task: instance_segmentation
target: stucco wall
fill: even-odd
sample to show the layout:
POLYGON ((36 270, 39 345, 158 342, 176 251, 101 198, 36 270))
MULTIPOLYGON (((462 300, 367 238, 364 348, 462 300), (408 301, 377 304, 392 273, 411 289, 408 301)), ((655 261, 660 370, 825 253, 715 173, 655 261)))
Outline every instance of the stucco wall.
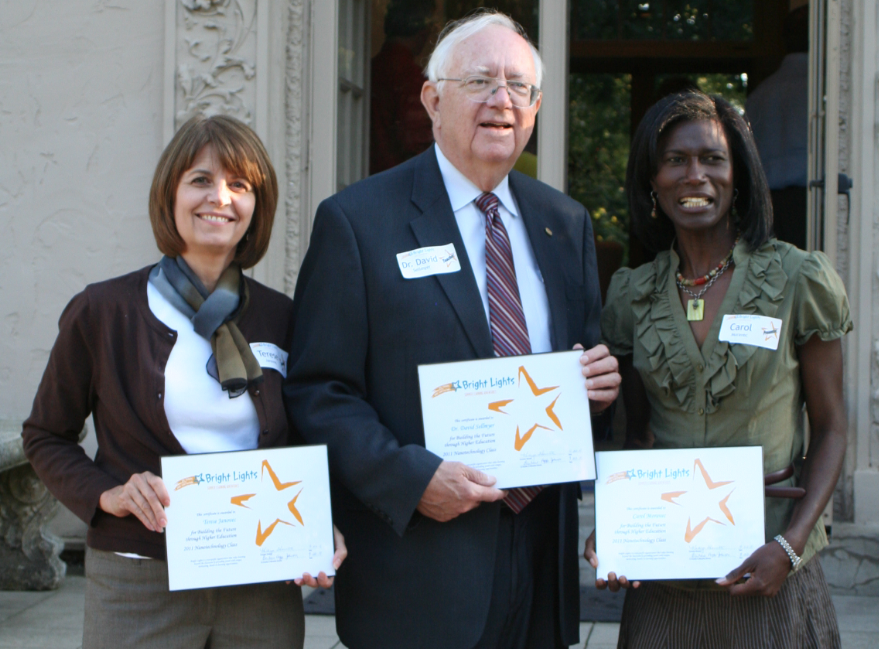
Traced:
POLYGON ((155 164, 162 147, 164 4, 161 0, 19 0, 0 2, 0 214, 0 418, 25 418, 57 332, 57 319, 68 300, 89 283, 125 273, 158 259, 147 216, 147 195, 155 164))

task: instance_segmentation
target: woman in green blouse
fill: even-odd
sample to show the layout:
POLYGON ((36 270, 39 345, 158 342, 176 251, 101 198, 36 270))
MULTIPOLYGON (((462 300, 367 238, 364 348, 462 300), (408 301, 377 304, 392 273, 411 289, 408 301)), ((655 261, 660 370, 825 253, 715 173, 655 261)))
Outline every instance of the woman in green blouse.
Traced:
MULTIPOLYGON (((618 647, 839 647, 839 637, 834 610, 816 553, 828 544, 821 516, 837 482, 845 450, 846 423, 842 390, 842 336, 852 329, 845 288, 826 257, 820 252, 807 253, 772 237, 772 211, 769 192, 750 129, 734 108, 723 99, 692 92, 666 97, 649 110, 635 133, 627 173, 627 194, 635 231, 643 243, 658 251, 655 261, 635 269, 622 269, 613 276, 602 318, 602 337, 620 362, 627 419, 626 448, 666 448, 762 445, 766 475, 786 470, 792 474, 777 486, 803 488, 806 494, 800 499, 766 497, 766 543, 723 579, 634 583, 612 573, 596 581, 597 588, 628 588, 618 647), (756 314, 782 320, 777 351, 717 340, 725 314, 756 314), (809 417, 810 441, 806 448, 803 404, 809 417)), ((593 535, 587 543, 585 557, 598 568, 593 535)))

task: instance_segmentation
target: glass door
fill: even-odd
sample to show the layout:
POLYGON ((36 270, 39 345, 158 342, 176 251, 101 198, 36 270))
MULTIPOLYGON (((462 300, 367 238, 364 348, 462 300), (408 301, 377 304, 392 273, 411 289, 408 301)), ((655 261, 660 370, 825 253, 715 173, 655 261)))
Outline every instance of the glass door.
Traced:
POLYGON ((369 118, 369 78, 368 57, 369 35, 367 30, 371 5, 368 0, 339 0, 338 37, 338 80, 336 154, 336 176, 337 190, 343 189, 350 184, 365 177, 368 163, 369 132, 367 125, 369 118))

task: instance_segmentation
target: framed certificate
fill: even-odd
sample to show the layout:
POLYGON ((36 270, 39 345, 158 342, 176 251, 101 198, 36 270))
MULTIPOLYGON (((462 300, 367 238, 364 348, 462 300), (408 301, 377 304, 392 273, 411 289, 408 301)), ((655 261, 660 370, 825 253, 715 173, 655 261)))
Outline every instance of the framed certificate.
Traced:
POLYGON ((170 591, 296 579, 304 573, 335 575, 332 560, 334 549, 326 446, 305 446, 301 447, 166 457, 162 458, 162 475, 172 503, 166 509, 168 524, 165 531, 170 591))
POLYGON ((762 446, 749 447, 703 448, 660 450, 600 452, 596 454, 595 512, 596 550, 599 561, 597 575, 605 578, 611 571, 630 580, 716 578, 725 576, 764 543, 764 492, 762 446))
POLYGON ((506 488, 585 480, 595 478, 595 469, 589 403, 579 360, 583 352, 574 351, 518 356, 418 366, 418 372, 426 448, 445 460, 461 462, 497 478, 497 488, 506 488))

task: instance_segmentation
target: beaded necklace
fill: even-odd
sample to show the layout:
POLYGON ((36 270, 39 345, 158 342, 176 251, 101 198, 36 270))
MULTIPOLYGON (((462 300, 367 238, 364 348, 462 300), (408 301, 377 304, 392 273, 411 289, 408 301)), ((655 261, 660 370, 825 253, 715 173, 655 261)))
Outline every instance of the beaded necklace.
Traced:
POLYGON ((704 317, 704 301, 702 297, 731 264, 734 250, 739 241, 740 235, 738 235, 730 251, 720 262, 717 266, 704 276, 694 279, 684 278, 679 267, 675 276, 678 287, 693 298, 687 302, 687 321, 702 321, 704 317), (696 294, 688 288, 705 285, 703 289, 696 294))

